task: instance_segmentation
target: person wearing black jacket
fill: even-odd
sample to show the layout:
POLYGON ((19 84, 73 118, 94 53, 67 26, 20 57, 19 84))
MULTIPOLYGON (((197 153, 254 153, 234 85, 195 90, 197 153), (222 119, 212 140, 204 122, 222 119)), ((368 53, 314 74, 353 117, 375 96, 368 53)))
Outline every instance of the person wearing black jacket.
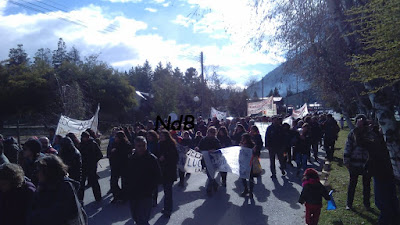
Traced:
POLYGON ((232 138, 232 141, 233 145, 237 146, 239 145, 241 140, 241 136, 245 133, 246 133, 244 126, 241 124, 237 124, 234 131, 231 140, 232 138))
POLYGON ((99 146, 92 138, 91 140, 89 133, 85 131, 81 135, 81 141, 79 150, 80 150, 82 157, 82 176, 79 193, 79 199, 82 203, 83 201, 86 181, 87 179, 92 188, 94 197, 96 201, 102 201, 100 186, 98 181, 97 170, 97 163, 103 156, 99 146))
POLYGON ((38 180, 36 175, 35 172, 35 161, 44 156, 45 155, 40 152, 41 150, 41 144, 38 140, 34 139, 30 139, 24 143, 22 152, 23 158, 21 157, 19 162, 23 169, 26 177, 28 177, 36 187, 37 183, 38 185, 38 180))
POLYGON ((148 219, 149 221, 152 205, 152 195, 154 190, 160 181, 161 177, 161 170, 156 156, 147 151, 147 142, 145 138, 141 136, 137 136, 134 141, 134 153, 129 157, 128 161, 126 177, 126 185, 123 190, 130 204, 130 209, 133 220, 138 224, 148 225, 148 219))
MULTIPOLYGON (((221 126, 218 131, 217 139, 219 140, 221 144, 221 148, 224 148, 232 146, 232 142, 230 136, 229 138, 227 130, 225 126, 221 126)), ((221 185, 225 187, 226 187, 227 172, 220 172, 221 180, 222 180, 221 185)))
POLYGON ((123 187, 125 185, 124 172, 126 172, 126 167, 128 163, 128 158, 132 151, 132 146, 124 132, 125 131, 118 131, 115 136, 113 147, 111 150, 110 155, 111 177, 110 186, 113 197, 112 203, 119 201, 121 201, 125 198, 120 194, 122 194, 121 189, 118 184, 119 178, 121 178, 121 183, 123 187))
POLYGON ((284 137, 279 117, 275 116, 272 120, 272 125, 268 126, 265 136, 265 146, 269 151, 270 162, 271 178, 275 179, 276 177, 275 157, 277 156, 280 163, 280 168, 282 173, 282 177, 286 175, 286 162, 284 161, 284 157, 283 155, 285 147, 284 137))
POLYGON ((176 145, 176 141, 172 137, 170 133, 166 130, 162 130, 160 133, 159 150, 159 154, 157 155, 160 165, 162 173, 162 182, 165 196, 164 201, 164 208, 162 212, 166 217, 170 217, 173 207, 172 187, 173 183, 177 180, 177 165, 179 158, 176 145))
POLYGON ((71 221, 75 221, 79 216, 79 212, 80 208, 77 204, 75 196, 75 191, 79 187, 79 183, 66 177, 67 173, 67 167, 57 155, 50 154, 41 158, 35 163, 39 182, 37 189, 37 191, 34 196, 30 218, 30 225, 76 224, 71 221))
POLYGON ((78 182, 80 182, 82 177, 82 158, 80 153, 78 149, 74 146, 73 141, 68 137, 66 137, 61 139, 60 144, 60 149, 59 156, 68 167, 68 171, 69 177, 70 178, 78 182))
POLYGON ((25 225, 29 224, 28 218, 32 205, 33 196, 36 189, 34 185, 30 181, 28 178, 24 177, 24 173, 22 168, 18 165, 10 163, 7 163, 0 166, 0 224, 9 225, 25 225))
MULTIPOLYGON (((203 138, 200 142, 198 146, 195 150, 205 151, 209 151, 209 152, 217 150, 221 148, 221 145, 219 141, 216 137, 216 128, 212 126, 207 130, 207 136, 203 138)), ((212 177, 206 167, 206 173, 208 178, 207 180, 206 191, 209 196, 212 192, 212 188, 216 192, 218 188, 218 184, 216 181, 214 177, 212 177)), ((204 158, 202 161, 203 166, 205 165, 204 158)))
POLYGON ((304 172, 303 183, 302 182, 303 189, 299 198, 298 203, 305 204, 306 210, 306 214, 305 218, 306 220, 306 224, 311 225, 317 225, 318 223, 320 213, 322 206, 322 196, 327 200, 331 199, 326 189, 320 182, 318 173, 315 169, 309 168, 304 172))

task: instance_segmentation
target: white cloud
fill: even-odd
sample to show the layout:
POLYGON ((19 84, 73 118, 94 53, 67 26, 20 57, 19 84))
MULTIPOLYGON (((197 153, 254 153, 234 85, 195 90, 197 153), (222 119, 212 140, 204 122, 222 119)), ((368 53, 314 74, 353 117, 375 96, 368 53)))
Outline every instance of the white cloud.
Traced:
POLYGON ((196 21, 188 17, 186 17, 182 15, 177 15, 175 20, 172 21, 173 23, 181 25, 185 27, 190 27, 188 26, 192 24, 196 21))
POLYGON ((157 12, 157 9, 151 8, 145 8, 146 11, 153 12, 153 13, 157 12))
POLYGON ((166 1, 164 0, 154 0, 154 2, 159 3, 164 3, 166 1))
POLYGON ((163 4, 162 3, 163 7, 168 7, 170 4, 170 2, 168 2, 163 4))
MULTIPOLYGON (((24 44, 24 48, 31 58, 39 48, 49 48, 53 51, 57 45, 58 38, 62 37, 66 43, 68 48, 75 46, 81 53, 82 57, 95 53, 101 53, 100 58, 118 69, 126 70, 132 67, 143 63, 147 60, 155 67, 160 60, 164 65, 168 62, 184 71, 189 67, 193 67, 200 71, 200 66, 198 61, 200 52, 204 51, 205 65, 220 65, 219 73, 240 84, 244 84, 250 76, 259 76, 266 73, 254 68, 246 69, 257 65, 276 64, 285 60, 281 57, 270 54, 265 54, 246 48, 232 40, 230 45, 219 46, 211 44, 207 45, 185 44, 178 43, 173 40, 168 40, 157 34, 140 35, 136 32, 146 30, 150 31, 157 30, 157 27, 148 27, 147 23, 133 19, 128 18, 122 14, 106 14, 104 10, 97 6, 90 5, 67 13, 63 12, 52 12, 47 15, 38 13, 29 15, 21 13, 7 16, 0 15, 0 33, 7 34, 2 36, 2 45, 0 45, 0 60, 7 59, 9 49, 14 48, 20 43, 24 44), (82 21, 86 27, 81 26, 58 19, 59 17, 82 21)), ((219 18, 215 15, 209 15, 194 26, 195 31, 208 34, 214 38, 233 38, 220 30, 225 26, 216 24, 219 18), (214 30, 207 29, 207 23, 210 23, 214 30)), ((173 22, 186 27, 197 22, 193 19, 179 14, 173 22)))
POLYGON ((142 0, 109 0, 110 2, 115 3, 126 3, 130 2, 135 3, 142 2, 142 0))

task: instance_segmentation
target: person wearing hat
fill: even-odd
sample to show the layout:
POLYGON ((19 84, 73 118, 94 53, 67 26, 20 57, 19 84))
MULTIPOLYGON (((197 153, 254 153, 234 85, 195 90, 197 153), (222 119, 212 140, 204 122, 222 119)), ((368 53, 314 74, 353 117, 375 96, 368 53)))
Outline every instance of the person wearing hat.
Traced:
POLYGON ((361 175, 363 179, 363 200, 364 206, 368 209, 370 209, 370 196, 371 190, 370 186, 371 180, 371 176, 367 169, 366 169, 369 159, 368 147, 373 143, 373 133, 369 130, 368 125, 367 116, 361 114, 356 117, 356 127, 352 130, 350 132, 348 136, 344 151, 343 162, 348 169, 350 177, 348 188, 346 209, 348 210, 352 209, 355 191, 359 175, 361 175))
POLYGON ((87 179, 93 190, 93 194, 96 201, 101 201, 101 193, 100 186, 98 181, 97 168, 97 163, 103 156, 99 146, 94 139, 90 138, 90 134, 86 131, 81 134, 81 141, 79 149, 82 157, 82 177, 78 197, 81 202, 83 202, 86 181, 87 179))

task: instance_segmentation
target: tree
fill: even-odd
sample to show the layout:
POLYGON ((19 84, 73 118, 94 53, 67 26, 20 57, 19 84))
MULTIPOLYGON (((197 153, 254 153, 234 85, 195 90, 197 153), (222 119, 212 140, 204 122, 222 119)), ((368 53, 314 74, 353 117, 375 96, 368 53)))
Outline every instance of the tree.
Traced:
POLYGON ((64 61, 68 59, 67 52, 66 44, 65 43, 62 38, 59 38, 59 40, 57 46, 58 46, 57 50, 54 50, 53 53, 52 60, 54 68, 58 68, 64 61))
POLYGON ((9 54, 9 66, 16 66, 29 63, 29 59, 27 54, 23 48, 23 44, 18 44, 17 46, 19 47, 10 49, 9 54))
POLYGON ((79 50, 78 50, 74 47, 72 47, 70 51, 67 54, 67 60, 77 65, 80 65, 82 62, 80 58, 80 54, 79 50))
POLYGON ((278 91, 277 87, 275 87, 273 93, 273 97, 280 97, 279 90, 278 91))
POLYGON ((274 95, 274 93, 272 89, 271 89, 268 95, 268 97, 270 97, 274 95))

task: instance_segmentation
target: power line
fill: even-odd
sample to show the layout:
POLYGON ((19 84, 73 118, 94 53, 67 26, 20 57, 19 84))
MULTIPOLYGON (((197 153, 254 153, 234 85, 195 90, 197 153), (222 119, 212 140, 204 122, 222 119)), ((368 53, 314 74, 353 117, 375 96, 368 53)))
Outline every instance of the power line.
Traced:
MULTIPOLYGON (((29 4, 26 4, 21 2, 17 2, 13 0, 9 0, 9 2, 13 4, 30 10, 51 16, 53 16, 48 14, 53 11, 49 9, 29 2, 24 1, 26 0, 21 0, 29 4), (48 10, 46 11, 43 10, 48 10)), ((82 22, 78 22, 71 19, 65 18, 60 16, 56 16, 57 18, 73 24, 81 26, 87 28, 89 28, 90 27, 82 22)), ((111 32, 110 29, 113 31, 117 31, 116 30, 111 28, 112 27, 106 27, 105 30, 96 30, 104 34, 111 32)))
MULTIPOLYGON (((44 2, 39 0, 34 0, 40 4, 42 4, 50 7, 61 11, 67 13, 69 12, 63 9, 44 2)), ((115 26, 111 24, 109 25, 104 29, 106 30, 117 31, 118 27, 115 26)), ((79 22, 84 24, 85 22, 78 19, 76 19, 78 22, 79 20, 79 22)), ((64 8, 69 8, 65 6, 64 6, 64 8)), ((48 9, 46 10, 53 11, 49 9, 48 9)), ((50 2, 52 2, 51 0, 50 2)))

